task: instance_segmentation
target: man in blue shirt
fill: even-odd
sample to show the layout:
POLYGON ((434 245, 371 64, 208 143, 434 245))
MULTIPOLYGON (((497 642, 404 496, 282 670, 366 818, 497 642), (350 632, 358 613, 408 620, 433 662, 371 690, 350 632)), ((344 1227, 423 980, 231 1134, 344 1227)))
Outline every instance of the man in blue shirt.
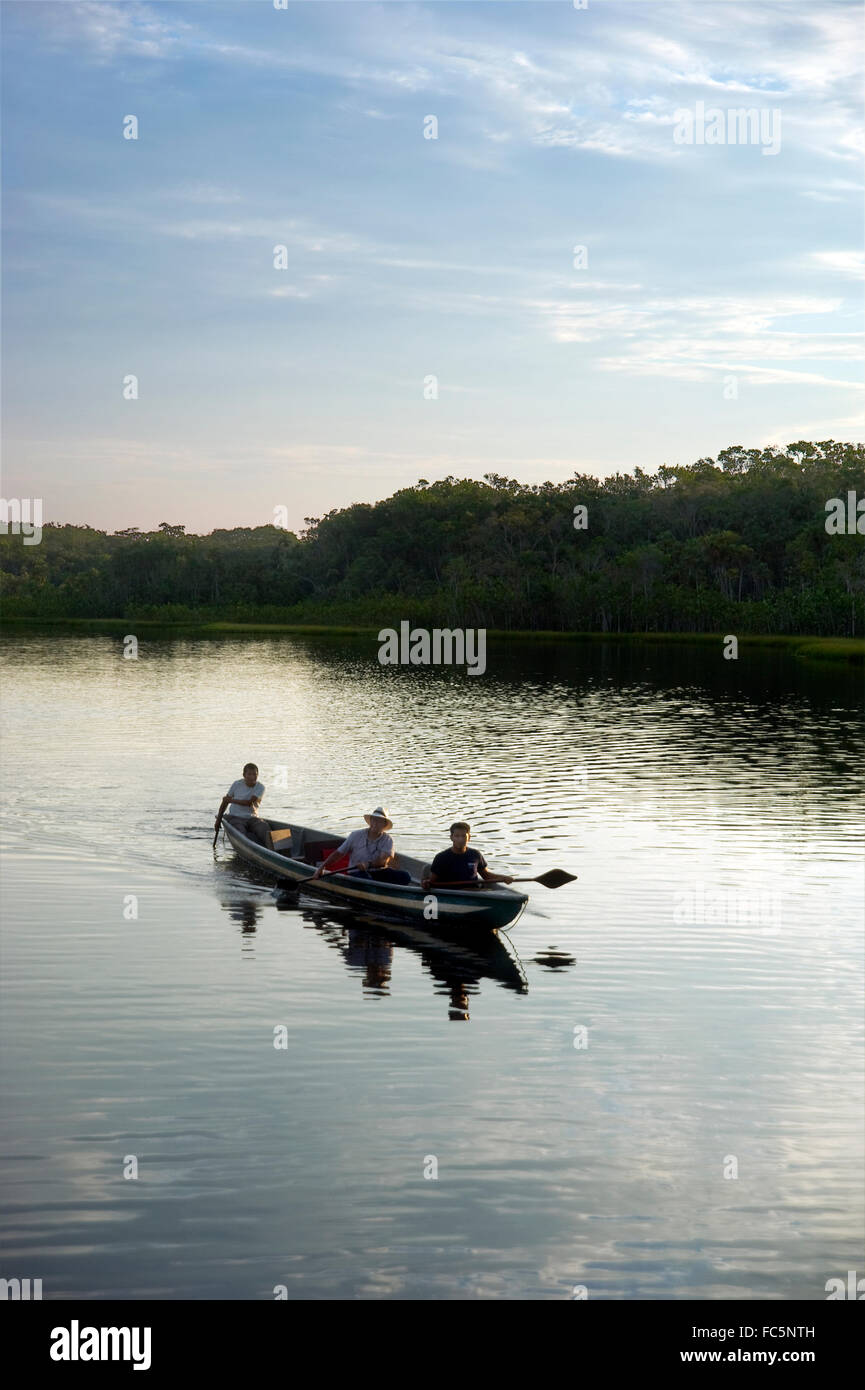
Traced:
POLYGON ((510 876, 493 874, 488 868, 486 861, 480 851, 468 846, 471 834, 469 825, 465 822, 455 822, 450 826, 451 849, 440 852, 433 860, 429 877, 423 880, 423 888, 480 887, 482 882, 511 884, 512 880, 510 876))

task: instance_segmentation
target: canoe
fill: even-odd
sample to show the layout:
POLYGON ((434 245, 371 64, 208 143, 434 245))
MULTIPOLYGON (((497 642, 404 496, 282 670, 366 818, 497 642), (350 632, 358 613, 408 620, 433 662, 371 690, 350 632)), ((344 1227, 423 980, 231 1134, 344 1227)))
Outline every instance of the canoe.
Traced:
POLYGON ((411 874, 411 883, 402 885, 335 872, 311 884, 314 869, 345 837, 308 827, 267 819, 272 831, 290 831, 291 835, 280 841, 277 849, 267 849, 245 833, 241 821, 222 820, 222 827, 235 852, 249 862, 274 875, 288 887, 292 885, 364 912, 377 913, 420 923, 427 931, 435 932, 437 924, 464 929, 494 930, 513 925, 523 913, 528 897, 502 884, 486 885, 479 888, 423 890, 420 883, 426 862, 399 852, 391 865, 411 874), (432 897, 437 900, 437 919, 424 916, 432 897))

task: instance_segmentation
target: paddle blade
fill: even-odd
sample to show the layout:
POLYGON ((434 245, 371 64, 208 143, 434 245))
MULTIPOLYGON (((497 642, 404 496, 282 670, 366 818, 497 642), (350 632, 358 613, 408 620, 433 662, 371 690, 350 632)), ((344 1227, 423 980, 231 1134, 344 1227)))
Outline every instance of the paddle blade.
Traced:
POLYGON ((545 887, 551 889, 556 889, 568 883, 576 880, 577 876, 571 874, 561 869, 553 869, 537 877, 535 881, 545 887))

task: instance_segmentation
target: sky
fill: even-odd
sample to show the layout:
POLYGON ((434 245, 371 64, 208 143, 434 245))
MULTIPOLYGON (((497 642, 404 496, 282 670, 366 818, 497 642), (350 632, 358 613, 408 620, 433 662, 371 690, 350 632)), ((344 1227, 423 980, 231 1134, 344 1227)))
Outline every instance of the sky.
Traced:
POLYGON ((4 55, 3 294, 3 497, 42 498, 44 521, 149 529, 164 521, 194 530, 271 524, 279 507, 293 530, 335 508, 377 500, 418 481, 499 473, 530 483, 690 463, 734 443, 753 448, 805 439, 862 440, 862 3, 854 0, 587 0, 406 3, 324 0, 276 9, 272 1, 164 3, 32 0, 2 5, 4 55), (766 139, 687 143, 683 110, 697 123, 698 102, 707 112, 751 107, 764 114, 766 139), (136 117, 138 139, 123 138, 126 117, 136 117), (137 399, 123 395, 128 377, 137 377, 137 399))

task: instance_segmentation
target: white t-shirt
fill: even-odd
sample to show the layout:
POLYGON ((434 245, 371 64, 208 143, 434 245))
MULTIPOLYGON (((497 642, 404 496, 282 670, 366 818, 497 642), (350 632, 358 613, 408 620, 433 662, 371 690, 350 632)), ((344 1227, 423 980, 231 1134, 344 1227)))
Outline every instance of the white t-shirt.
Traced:
MULTIPOLYGON (((252 797, 262 798, 265 792, 265 787, 260 782, 256 782, 254 786, 250 788, 242 778, 232 783, 226 796, 246 799, 252 797)), ((229 805, 226 813, 231 817, 236 819, 243 818, 258 814, 257 810, 249 806, 229 805)))
POLYGON ((384 856, 391 856, 394 852, 393 840, 386 832, 377 837, 368 829, 359 829, 350 833, 336 851, 340 854, 349 853, 349 868, 353 868, 384 856))

